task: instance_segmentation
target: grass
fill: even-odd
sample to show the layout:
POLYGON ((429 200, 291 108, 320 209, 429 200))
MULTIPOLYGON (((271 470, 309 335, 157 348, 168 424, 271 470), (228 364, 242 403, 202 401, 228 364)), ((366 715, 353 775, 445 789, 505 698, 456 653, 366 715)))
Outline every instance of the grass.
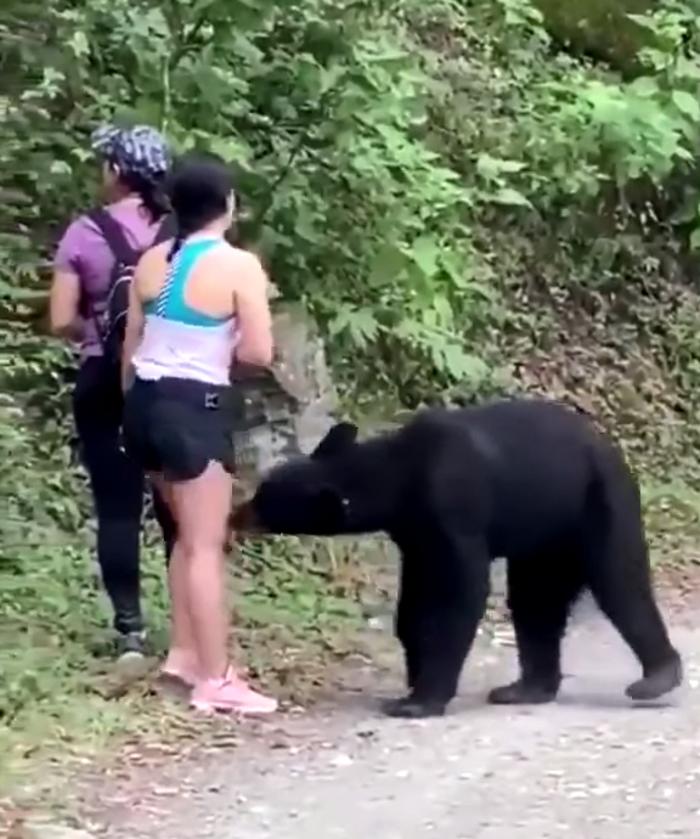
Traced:
MULTIPOLYGON (((4 602, 15 602, 15 606, 3 620, 0 659, 0 790, 26 785, 38 767, 59 759, 62 764, 80 761, 105 749, 118 738, 136 737, 151 741, 166 740, 184 730, 181 709, 155 697, 152 680, 116 672, 110 654, 109 614, 105 598, 96 586, 87 548, 74 545, 34 554, 20 585, 8 596, 7 575, 0 574, 4 602)), ((321 684, 328 661, 341 659, 352 647, 352 637, 362 617, 362 601, 372 576, 367 544, 345 543, 330 545, 294 540, 274 540, 248 544, 231 564, 237 654, 262 683, 289 702, 303 702, 321 684)), ((167 637, 167 608, 161 552, 151 547, 146 552, 144 567, 144 597, 155 655, 162 653, 167 637)))
POLYGON ((655 566, 676 567, 685 567, 691 565, 700 565, 700 493, 691 487, 685 480, 679 478, 663 482, 655 481, 646 481, 642 483, 642 498, 644 506, 646 527, 651 549, 652 562, 655 566))
MULTIPOLYGON (((135 679, 115 671, 111 647, 110 610, 95 577, 91 546, 85 524, 89 509, 84 477, 71 460, 66 442, 68 409, 62 400, 49 412, 44 400, 41 414, 28 412, 26 401, 0 394, 0 458, 5 472, 0 487, 0 696, 0 832, 2 836, 2 799, 13 788, 31 792, 36 783, 63 773, 43 769, 80 762, 132 737, 141 742, 156 742, 186 736, 189 716, 155 694, 151 678, 135 679)), ((237 653, 257 678, 289 702, 302 702, 322 683, 325 667, 345 655, 362 614, 361 602, 370 588, 372 556, 366 543, 271 540, 247 543, 230 561, 237 653)), ((154 650, 154 667, 167 642, 168 609, 163 559, 152 527, 148 526, 143 566, 143 600, 154 650)))

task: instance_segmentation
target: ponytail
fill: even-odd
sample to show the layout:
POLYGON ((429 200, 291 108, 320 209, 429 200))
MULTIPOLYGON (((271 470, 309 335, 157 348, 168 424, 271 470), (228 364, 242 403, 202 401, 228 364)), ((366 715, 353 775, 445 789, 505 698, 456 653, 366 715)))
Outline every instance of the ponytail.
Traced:
POLYGON ((176 226, 176 233, 171 247, 168 253, 167 260, 170 263, 181 248, 186 238, 196 232, 201 226, 198 219, 187 218, 185 219, 178 217, 177 213, 173 213, 176 226))
POLYGON ((174 258, 181 248, 184 241, 185 237, 182 232, 178 230, 167 256, 167 262, 171 263, 174 258))
POLYGON ((170 210, 169 203, 164 191, 162 183, 148 179, 136 173, 120 173, 120 179, 127 187, 138 195, 144 207, 155 222, 160 221, 170 210))
POLYGON ((148 188, 138 192, 144 207, 145 207, 155 222, 160 221, 169 211, 169 206, 166 198, 160 189, 158 185, 148 184, 148 188))

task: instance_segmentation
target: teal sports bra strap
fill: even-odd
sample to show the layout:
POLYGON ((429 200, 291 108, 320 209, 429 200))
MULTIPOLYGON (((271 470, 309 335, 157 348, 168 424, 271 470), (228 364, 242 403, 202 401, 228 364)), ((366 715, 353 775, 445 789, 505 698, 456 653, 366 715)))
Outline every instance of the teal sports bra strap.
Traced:
POLYGON ((153 309, 157 315, 166 319, 199 326, 216 326, 227 321, 228 317, 219 318, 204 314, 189 306, 185 301, 185 292, 187 281, 198 259, 213 248, 221 243, 220 238, 207 238, 184 243, 172 259, 163 285, 158 295, 153 302, 153 309))

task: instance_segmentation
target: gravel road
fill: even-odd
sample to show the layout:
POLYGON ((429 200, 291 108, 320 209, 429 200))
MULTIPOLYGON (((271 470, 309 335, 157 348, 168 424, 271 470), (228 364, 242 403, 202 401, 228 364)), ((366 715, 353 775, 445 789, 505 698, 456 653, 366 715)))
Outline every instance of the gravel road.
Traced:
POLYGON ((411 839, 439 835, 453 839, 544 839, 556 837, 633 839, 700 836, 700 622, 687 612, 674 617, 673 638, 685 656, 687 684, 666 702, 655 707, 635 707, 623 697, 624 686, 637 674, 637 666, 627 649, 588 602, 579 609, 566 643, 564 662, 567 677, 559 702, 549 706, 515 710, 484 705, 486 689, 514 675, 516 651, 508 644, 481 639, 465 671, 462 692, 444 719, 415 722, 388 720, 377 714, 377 698, 393 693, 401 683, 394 649, 390 667, 379 671, 357 668, 333 702, 309 712, 241 726, 242 742, 237 748, 188 759, 155 776, 153 772, 132 773, 119 789, 105 787, 98 811, 109 838, 140 839, 332 839, 411 839))

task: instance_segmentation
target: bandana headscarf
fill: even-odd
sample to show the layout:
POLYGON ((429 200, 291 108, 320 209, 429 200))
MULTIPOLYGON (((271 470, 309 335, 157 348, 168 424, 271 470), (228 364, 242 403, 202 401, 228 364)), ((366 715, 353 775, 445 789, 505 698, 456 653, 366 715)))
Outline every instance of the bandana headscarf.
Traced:
POLYGON ((98 128, 92 135, 91 142, 93 150, 116 166, 125 174, 134 174, 151 181, 157 180, 168 171, 170 164, 170 153, 166 142, 159 132, 148 126, 143 125, 122 129, 109 125, 98 128))

